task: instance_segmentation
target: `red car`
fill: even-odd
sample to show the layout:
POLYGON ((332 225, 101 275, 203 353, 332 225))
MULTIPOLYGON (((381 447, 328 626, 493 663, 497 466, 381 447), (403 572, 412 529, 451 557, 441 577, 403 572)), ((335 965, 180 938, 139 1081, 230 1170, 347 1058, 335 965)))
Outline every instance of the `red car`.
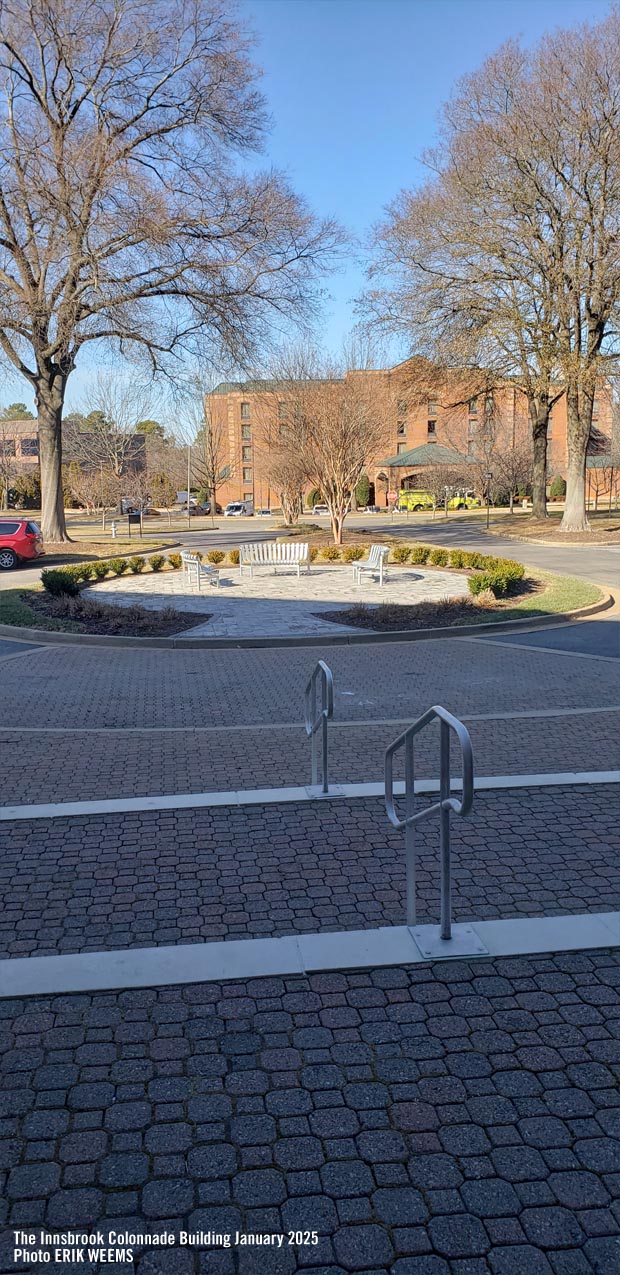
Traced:
POLYGON ((36 523, 26 518, 4 516, 0 515, 0 571, 14 569, 22 561, 35 559, 45 553, 42 536, 39 528, 36 523))

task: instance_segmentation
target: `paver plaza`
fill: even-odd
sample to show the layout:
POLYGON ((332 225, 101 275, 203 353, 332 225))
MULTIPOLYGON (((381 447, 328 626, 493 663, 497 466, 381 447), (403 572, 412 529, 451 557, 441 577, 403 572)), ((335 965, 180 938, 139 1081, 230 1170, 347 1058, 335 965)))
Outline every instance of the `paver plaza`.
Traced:
MULTIPOLYGON (((5 1224, 140 1235, 192 1233, 193 1246, 146 1244, 136 1249, 137 1272, 369 1271, 403 1275, 549 1275, 619 1270, 620 1183, 616 1092, 620 1075, 620 964, 613 918, 620 908, 617 784, 610 783, 620 716, 616 659, 561 649, 568 628, 494 639, 479 637, 368 646, 189 651, 11 644, 0 658, 4 746, 0 950, 7 977, 27 978, 30 992, 0 999, 5 1046, 1 1097, 5 1224), (303 686, 319 656, 335 674, 335 715, 329 740, 333 783, 381 786, 384 747, 431 702, 442 702, 468 725, 480 783, 472 818, 453 827, 455 921, 574 917, 574 934, 589 917, 599 944, 581 949, 407 965, 387 950, 404 930, 404 837, 387 823, 380 794, 318 801, 243 794, 309 783, 309 752, 302 719, 303 686), (319 968, 276 973, 285 945, 340 937, 319 968), (378 945, 379 964, 337 968, 356 935, 378 945), (24 746, 37 773, 37 807, 19 812, 34 799, 22 767, 24 746), (133 953, 134 972, 111 974, 105 961, 133 953), (282 1244, 235 1243, 236 1234, 282 1236, 282 1244), (67 991, 43 991, 61 959, 67 991)), ((428 821, 418 836, 418 904, 421 923, 438 920, 438 830, 428 821)), ((437 774, 437 739, 432 732, 418 741, 417 770, 422 786, 437 774)), ((243 584, 266 593, 273 576, 243 584)))
POLYGON ((352 563, 335 566, 317 562, 298 576, 292 569, 279 568, 277 574, 267 566, 254 567, 253 577, 223 563, 220 568, 220 588, 211 587, 205 580, 200 590, 178 571, 112 579, 87 591, 90 596, 125 606, 136 604, 155 610, 172 605, 180 612, 196 612, 197 626, 184 631, 186 636, 234 637, 239 636, 326 635, 332 632, 355 632, 354 627, 319 618, 317 612, 337 612, 356 604, 376 607, 382 603, 408 604, 468 596, 467 579, 454 572, 392 567, 381 588, 376 579, 367 577, 355 583, 352 563), (210 614, 209 622, 199 623, 200 612, 210 614))

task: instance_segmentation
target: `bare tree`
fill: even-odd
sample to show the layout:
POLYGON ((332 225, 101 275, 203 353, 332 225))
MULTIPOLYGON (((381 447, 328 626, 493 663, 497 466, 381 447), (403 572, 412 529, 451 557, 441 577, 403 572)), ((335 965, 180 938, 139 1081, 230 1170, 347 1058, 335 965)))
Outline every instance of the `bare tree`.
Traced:
POLYGON ((421 192, 401 195, 378 232, 375 271, 380 281, 366 302, 375 320, 395 327, 407 324, 425 352, 463 364, 480 363, 517 378, 528 400, 533 439, 534 513, 543 515, 549 408, 566 392, 568 421, 568 491, 562 527, 568 531, 587 527, 584 499, 585 458, 596 384, 609 358, 615 358, 615 331, 620 293, 620 241, 617 230, 620 208, 620 12, 614 9, 601 25, 549 35, 530 53, 509 42, 475 74, 465 78, 445 111, 442 144, 428 159, 436 175, 421 192))
MULTIPOLYGON (((393 388, 385 373, 352 367, 353 356, 345 350, 340 363, 325 361, 313 350, 297 350, 285 355, 273 380, 272 399, 284 402, 286 410, 285 422, 279 422, 272 411, 272 433, 267 435, 267 448, 275 452, 277 468, 292 479, 292 491, 308 484, 319 489, 329 509, 332 533, 336 544, 342 543, 343 524, 351 508, 355 488, 366 466, 385 447, 393 388)), ((280 490, 287 486, 280 481, 280 490)))
POLYGON ((0 156, 0 350, 34 389, 38 415, 42 479, 43 532, 48 542, 66 538, 61 481, 63 404, 68 380, 82 350, 92 342, 112 342, 123 355, 145 359, 154 371, 174 372, 183 354, 205 343, 239 361, 247 360, 267 338, 273 316, 280 322, 307 314, 316 300, 315 274, 341 245, 340 231, 330 222, 318 223, 278 173, 240 173, 237 156, 260 148, 267 119, 250 59, 248 35, 216 0, 105 0, 77 5, 75 0, 0 0, 0 116, 3 128, 0 156))

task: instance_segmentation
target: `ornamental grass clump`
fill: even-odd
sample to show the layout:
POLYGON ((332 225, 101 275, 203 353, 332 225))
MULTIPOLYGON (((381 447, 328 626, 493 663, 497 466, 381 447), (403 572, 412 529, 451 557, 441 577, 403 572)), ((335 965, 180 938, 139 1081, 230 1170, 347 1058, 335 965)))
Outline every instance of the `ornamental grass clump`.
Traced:
POLYGON ((229 551, 229 562, 233 565, 238 566, 240 559, 240 549, 236 548, 229 551))

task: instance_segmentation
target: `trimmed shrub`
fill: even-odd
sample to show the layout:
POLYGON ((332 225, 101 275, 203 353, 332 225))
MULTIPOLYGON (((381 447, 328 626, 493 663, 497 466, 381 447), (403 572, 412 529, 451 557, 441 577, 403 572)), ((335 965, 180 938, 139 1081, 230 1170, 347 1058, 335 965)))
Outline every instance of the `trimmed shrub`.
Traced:
POLYGON ((207 554, 207 561, 213 565, 217 565, 224 561, 226 555, 224 551, 215 549, 209 551, 207 554))
POLYGON ((150 566, 153 572, 157 572, 161 571, 164 566, 166 560, 164 555, 153 555, 149 560, 150 566))
POLYGON ((129 569, 134 574, 138 574, 142 572, 146 564, 145 557, 137 555, 129 559, 129 569))
POLYGON ((108 561, 97 561, 92 564, 94 575, 97 580, 102 580, 109 574, 110 565, 108 561))
POLYGON ((410 561, 414 564, 423 564, 427 563, 431 551, 429 547, 421 545, 412 545, 410 552, 410 561))
POLYGON ((317 559, 319 552, 319 548, 316 546, 309 546, 309 553, 310 561, 313 562, 317 559))
POLYGON ((75 574, 75 569, 70 568, 66 569, 44 569, 41 574, 41 580, 46 591, 55 597, 65 596, 76 597, 80 591, 78 579, 75 574))
POLYGON ((411 547, 406 545, 397 545, 392 552, 393 561, 403 564, 407 562, 411 555, 411 547))
POLYGON ((440 566, 447 566, 449 559, 449 551, 441 548, 435 548, 430 551, 428 559, 431 565, 440 566))
POLYGON ((327 545, 322 550, 322 557, 328 561, 339 561, 341 554, 340 548, 335 545, 327 545))
POLYGON ((507 580, 500 572, 485 572, 469 578, 468 583, 469 590, 472 595, 476 596, 489 589, 496 598, 506 594, 507 590, 507 580))
POLYGON ((522 581, 525 573, 525 569, 524 565, 516 561, 499 558, 494 560, 493 566, 491 569, 494 574, 500 574, 507 581, 507 591, 513 591, 518 584, 522 581))
POLYGON ((72 572, 74 577, 77 581, 83 581, 85 582, 93 578, 95 573, 94 568, 94 563, 86 562, 67 568, 66 569, 72 572))
POLYGON ((172 568, 176 570, 180 569, 181 565, 181 553, 173 553, 168 555, 168 561, 172 568))
POLYGON ((124 574, 128 569, 128 561, 124 558, 115 558, 110 560, 108 565, 110 569, 115 575, 120 576, 124 574))
POLYGON ((464 558, 464 552, 461 550, 451 550, 450 553, 449 563, 451 567, 459 569, 465 567, 464 558))
POLYGON ((240 557, 240 550, 237 548, 231 550, 228 555, 230 563, 233 565, 239 565, 240 557))
POLYGON ((364 547, 357 545, 351 545, 345 547, 342 552, 342 558, 344 562, 350 563, 358 561, 362 559, 364 555, 364 547))

